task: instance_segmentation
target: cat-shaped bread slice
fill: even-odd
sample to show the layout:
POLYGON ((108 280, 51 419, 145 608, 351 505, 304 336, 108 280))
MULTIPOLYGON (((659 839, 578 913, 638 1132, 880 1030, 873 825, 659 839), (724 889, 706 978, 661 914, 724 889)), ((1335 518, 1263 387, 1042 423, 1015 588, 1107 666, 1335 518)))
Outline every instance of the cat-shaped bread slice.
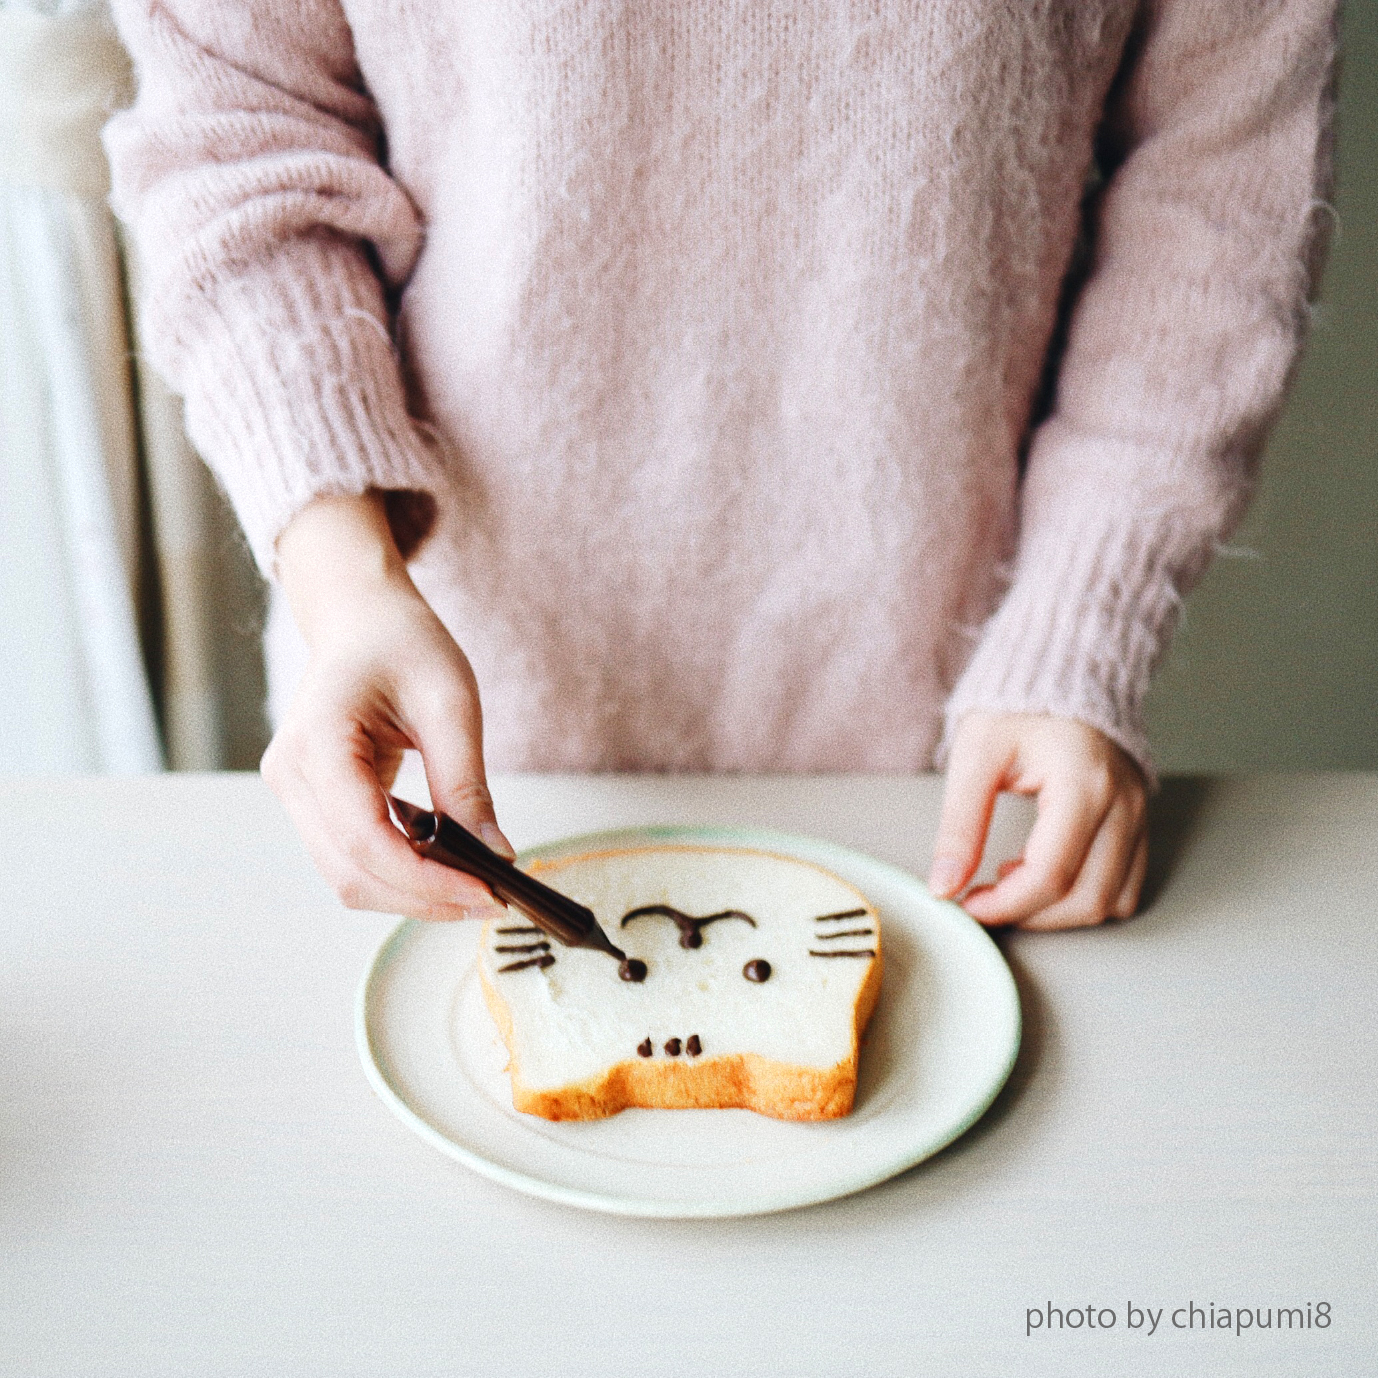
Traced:
POLYGON ((781 1119, 820 1120, 849 1114, 855 1094, 860 1036, 876 1004, 882 973, 880 924, 875 910, 857 890, 822 868, 793 858, 750 850, 669 844, 598 852, 532 864, 532 873, 591 909, 610 938, 646 967, 644 981, 620 979, 618 962, 597 950, 562 947, 513 912, 484 925, 478 968, 488 1005, 508 1047, 515 1108, 553 1120, 600 1118, 632 1106, 668 1108, 746 1108, 781 1119))

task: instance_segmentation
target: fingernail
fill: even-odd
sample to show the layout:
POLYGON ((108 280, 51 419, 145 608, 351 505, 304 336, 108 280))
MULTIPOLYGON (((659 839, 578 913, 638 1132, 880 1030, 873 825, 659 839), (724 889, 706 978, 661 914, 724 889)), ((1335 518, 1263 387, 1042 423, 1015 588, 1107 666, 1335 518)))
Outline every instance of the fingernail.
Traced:
POLYGON ((989 908, 988 897, 994 888, 990 886, 979 886, 970 891, 962 900, 962 905, 972 917, 980 919, 989 908))
POLYGON ((966 868, 958 859, 947 856, 939 856, 934 859, 930 872, 928 883, 931 892, 937 897, 948 898, 958 890, 963 882, 966 868))
POLYGON ((493 850, 511 860, 515 860, 516 851, 495 822, 485 821, 479 825, 479 834, 483 841, 493 850))

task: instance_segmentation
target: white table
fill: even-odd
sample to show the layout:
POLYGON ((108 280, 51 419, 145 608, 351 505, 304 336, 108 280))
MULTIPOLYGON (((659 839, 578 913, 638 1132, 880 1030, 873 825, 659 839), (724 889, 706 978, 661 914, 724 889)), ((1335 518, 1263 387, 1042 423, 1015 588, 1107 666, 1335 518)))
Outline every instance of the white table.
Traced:
MULTIPOLYGON (((1077 934, 1016 936, 1004 943, 1025 1003, 1026 1041, 1010 1085, 982 1124, 937 1159, 858 1197, 789 1214, 727 1222, 646 1222, 591 1215, 525 1198, 472 1174, 419 1141, 372 1096, 356 1059, 351 1014, 358 978, 392 919, 344 912, 316 877, 274 801, 254 776, 0 786, 0 1374, 233 1375, 1205 1374, 1354 1375, 1378 1372, 1378 1029, 1374 1020, 1378 780, 1368 775, 1170 782, 1158 803, 1160 852, 1173 866, 1150 912, 1135 922, 1077 934), (1331 1305, 1330 1328, 1235 1333, 1172 1328, 1173 1309, 1331 1305), (1026 1333, 1028 1310, 1113 1309, 1115 1327, 1026 1333), (1128 1302, 1163 1310, 1156 1335, 1125 1329, 1128 1302)), ((822 834, 921 870, 937 814, 937 780, 525 779, 495 781, 500 815, 515 844, 634 822, 738 822, 822 834)))

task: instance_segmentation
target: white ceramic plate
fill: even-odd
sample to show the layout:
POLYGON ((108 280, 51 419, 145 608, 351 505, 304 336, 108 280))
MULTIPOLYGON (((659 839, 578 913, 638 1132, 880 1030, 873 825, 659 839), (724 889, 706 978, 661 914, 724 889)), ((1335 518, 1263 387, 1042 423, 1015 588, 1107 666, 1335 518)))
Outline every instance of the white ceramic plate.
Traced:
POLYGON ((484 1004, 475 967, 479 925, 404 922, 385 940, 361 986, 357 1006, 357 1041, 367 1076, 384 1102, 423 1138, 476 1171, 524 1192, 571 1205, 619 1214, 661 1217, 739 1216, 789 1209, 853 1193, 906 1170, 963 1134, 988 1107, 1012 1069, 1020 1039, 1020 1008, 1014 980, 994 942, 957 905, 934 899, 919 880, 896 867, 828 842, 753 829, 647 828, 587 835, 528 850, 521 860, 661 842, 736 846, 788 854, 826 867, 862 890, 881 913, 885 960, 882 994, 863 1044, 856 1106, 844 1120, 807 1124, 776 1121, 742 1110, 629 1110, 603 1121, 551 1123, 512 1109, 504 1046, 484 1004))

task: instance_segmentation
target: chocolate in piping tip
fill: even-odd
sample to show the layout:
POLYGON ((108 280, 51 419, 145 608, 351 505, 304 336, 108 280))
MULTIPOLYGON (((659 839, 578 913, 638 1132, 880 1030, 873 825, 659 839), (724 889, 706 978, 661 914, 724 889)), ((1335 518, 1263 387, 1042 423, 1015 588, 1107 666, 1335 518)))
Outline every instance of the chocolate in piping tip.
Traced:
POLYGON ((476 835, 440 811, 425 810, 389 794, 391 811, 419 855, 474 876, 488 886, 498 903, 515 908, 564 945, 601 951, 624 963, 627 954, 609 940, 590 909, 526 873, 491 848, 476 835))
POLYGON ((426 843, 434 838, 437 830, 437 821, 436 814, 388 793, 387 798, 393 815, 411 842, 418 843, 426 843))
MULTIPOLYGON (((614 957, 623 965, 631 965, 625 952, 610 941, 599 924, 594 920, 591 929, 579 945, 604 952, 614 957)), ((644 978, 644 973, 642 977, 624 975, 623 979, 636 981, 644 978)))

